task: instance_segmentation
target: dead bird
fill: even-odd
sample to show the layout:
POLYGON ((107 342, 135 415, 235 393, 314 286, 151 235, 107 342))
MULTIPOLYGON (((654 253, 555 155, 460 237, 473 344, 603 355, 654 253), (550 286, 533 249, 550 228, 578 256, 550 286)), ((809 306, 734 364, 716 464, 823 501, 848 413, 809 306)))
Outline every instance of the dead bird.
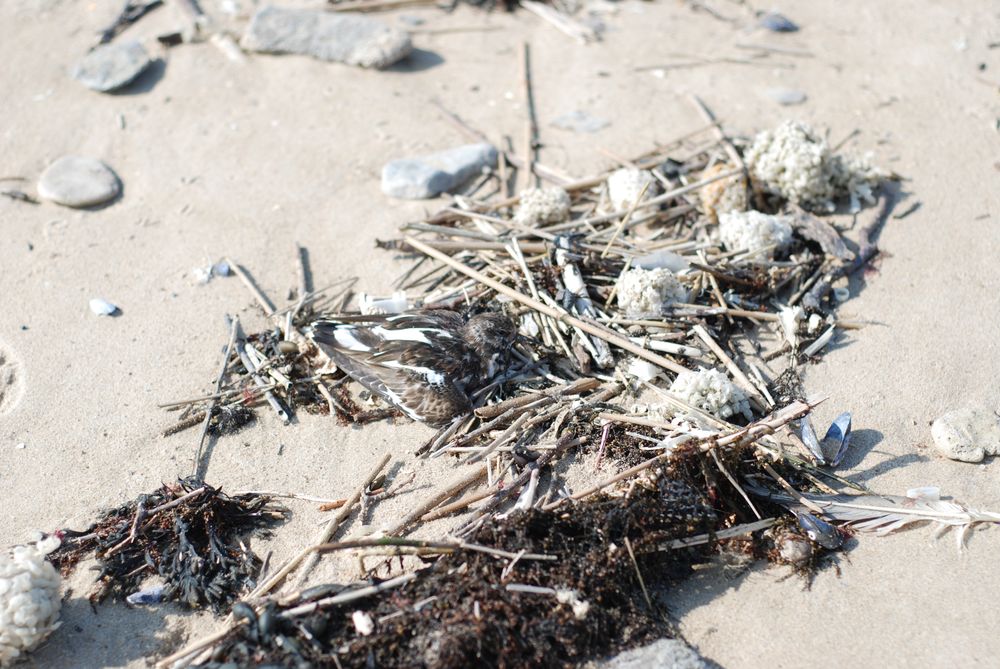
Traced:
POLYGON ((367 326, 319 320, 313 323, 309 334, 317 344, 346 374, 414 419, 438 428, 472 409, 470 396, 507 364, 509 352, 517 335, 517 327, 506 315, 495 312, 477 314, 466 320, 458 313, 448 310, 420 310, 388 317, 377 325, 367 326))

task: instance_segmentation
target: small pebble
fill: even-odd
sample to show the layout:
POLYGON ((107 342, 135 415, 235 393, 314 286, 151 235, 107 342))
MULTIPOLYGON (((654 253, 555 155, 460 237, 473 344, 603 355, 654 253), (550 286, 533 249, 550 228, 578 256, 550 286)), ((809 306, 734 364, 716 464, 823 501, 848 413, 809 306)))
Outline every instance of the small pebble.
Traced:
POLYGON ((562 115, 552 121, 551 125, 561 129, 584 133, 594 133, 610 125, 610 121, 595 116, 587 112, 581 110, 577 110, 562 115))
POLYGON ((99 205, 112 199, 120 193, 121 185, 117 175, 104 163, 95 159, 76 156, 63 156, 47 167, 40 176, 37 186, 38 194, 43 198, 65 206, 78 208, 99 205))
POLYGON ((759 21, 759 25, 764 28, 773 32, 795 32, 799 30, 798 25, 780 13, 774 12, 768 12, 761 17, 759 21))
POLYGON ((485 143, 466 145, 428 155, 411 158, 393 160, 385 165, 382 170, 381 187, 383 193, 387 196, 404 199, 426 199, 456 189, 473 177, 482 173, 483 168, 494 168, 497 160, 497 150, 492 146, 485 143))
POLYGON ((973 406, 952 411, 943 415, 933 422, 931 432, 936 447, 947 457, 954 460, 976 463, 982 461, 986 455, 1000 455, 1000 419, 996 412, 984 406, 973 406))
POLYGON ((21 442, 16 445, 17 450, 18 449, 24 449, 26 448, 26 444, 25 442, 21 442))
POLYGON ((784 106, 791 106, 803 103, 807 98, 807 94, 799 90, 784 88, 771 88, 766 91, 767 96, 774 101, 784 106))
POLYGON ((77 63, 72 72, 72 77, 89 88, 101 92, 110 92, 129 84, 139 76, 151 63, 148 53, 138 41, 129 41, 127 42, 117 42, 101 45, 93 49, 77 63))
POLYGON ((241 41, 241 47, 248 51, 281 54, 285 53, 305 55, 321 60, 369 68, 385 68, 407 56, 412 50, 412 44, 408 33, 376 19, 355 14, 331 13, 322 10, 294 9, 265 6, 255 13, 241 41))
POLYGON ((89 308, 95 315, 102 316, 114 316, 120 312, 119 308, 112 303, 100 298, 94 298, 89 301, 89 308))

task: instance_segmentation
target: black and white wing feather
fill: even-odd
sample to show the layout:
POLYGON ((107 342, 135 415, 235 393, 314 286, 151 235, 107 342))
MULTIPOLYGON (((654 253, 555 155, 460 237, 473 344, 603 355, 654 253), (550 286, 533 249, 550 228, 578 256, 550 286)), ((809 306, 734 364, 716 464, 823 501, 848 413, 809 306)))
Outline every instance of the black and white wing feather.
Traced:
POLYGON ((452 312, 418 312, 390 317, 379 325, 366 327, 319 321, 312 326, 312 338, 343 371, 374 393, 401 409, 412 418, 433 425, 441 425, 470 410, 467 387, 476 381, 479 365, 476 355, 461 338, 463 319, 452 312))

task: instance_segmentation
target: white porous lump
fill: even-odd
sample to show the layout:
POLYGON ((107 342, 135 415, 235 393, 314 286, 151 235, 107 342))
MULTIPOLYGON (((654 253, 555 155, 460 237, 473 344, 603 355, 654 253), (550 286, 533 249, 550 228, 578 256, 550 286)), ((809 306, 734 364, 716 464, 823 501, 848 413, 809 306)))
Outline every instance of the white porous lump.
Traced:
POLYGON ((871 164, 871 154, 860 157, 849 157, 832 153, 825 140, 819 137, 810 126, 797 121, 787 120, 776 128, 759 132, 744 157, 754 179, 765 189, 807 209, 830 212, 835 209, 834 199, 845 196, 850 197, 851 212, 860 211, 861 201, 874 203, 874 191, 886 174, 871 164))
POLYGON ((559 187, 552 187, 548 188, 534 188, 523 191, 520 196, 519 205, 514 216, 516 222, 526 225, 536 225, 561 222, 567 219, 569 215, 571 202, 569 194, 563 189, 559 187))
POLYGON ((60 626, 58 621, 61 603, 59 594, 60 578, 58 571, 44 557, 57 548, 60 542, 57 537, 49 537, 31 545, 17 546, 0 553, 0 667, 10 667, 18 658, 34 649, 53 631, 60 626))
POLYGON ((651 171, 632 168, 622 168, 613 172, 607 179, 607 192, 609 201, 613 211, 627 210, 640 199, 640 194, 644 201, 656 196, 659 192, 659 184, 651 171), (642 194, 645 187, 645 195, 642 194))
POLYGON ((736 414, 743 414, 748 420, 752 419, 749 402, 743 390, 733 384, 726 375, 716 369, 700 369, 702 370, 680 373, 670 386, 670 392, 686 403, 713 415, 724 419, 736 414))
POLYGON ((636 268, 627 270, 621 274, 617 286, 618 305, 628 318, 639 319, 660 317, 665 307, 673 303, 686 301, 688 292, 669 269, 659 268, 648 270, 636 268))
POLYGON ((770 252, 771 257, 790 243, 792 236, 792 229, 786 217, 769 215, 756 211, 721 213, 719 215, 719 239, 728 251, 755 251, 769 247, 773 247, 770 252))

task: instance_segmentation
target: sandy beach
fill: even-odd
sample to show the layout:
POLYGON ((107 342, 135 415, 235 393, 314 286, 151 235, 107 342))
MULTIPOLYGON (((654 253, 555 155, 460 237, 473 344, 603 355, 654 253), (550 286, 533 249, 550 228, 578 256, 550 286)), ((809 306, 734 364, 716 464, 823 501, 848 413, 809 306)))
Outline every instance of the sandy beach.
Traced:
MULTIPOLYGON (((99 158, 114 168, 124 184, 121 198, 101 209, 81 210, 0 200, 0 546, 30 541, 33 531, 87 526, 97 513, 192 472, 198 430, 161 438, 173 418, 155 405, 210 391, 227 334, 223 315, 237 313, 251 332, 266 325, 245 287, 234 277, 197 284, 192 269, 228 256, 248 269, 265 292, 282 305, 295 285, 295 242, 307 247, 318 287, 352 275, 370 293, 386 293, 404 266, 374 244, 437 207, 434 201, 393 201, 379 190, 379 170, 390 159, 447 148, 467 141, 430 101, 436 99, 493 138, 521 135, 519 48, 530 41, 542 162, 576 178, 599 173, 614 164, 601 149, 629 157, 705 125, 686 97, 695 93, 710 105, 729 134, 745 137, 792 117, 830 131, 830 140, 856 153, 872 152, 876 163, 900 176, 902 219, 890 219, 881 235, 876 270, 855 278, 840 315, 873 323, 840 339, 804 376, 809 394, 830 398, 815 410, 817 426, 852 410, 856 436, 841 473, 885 494, 929 484, 973 507, 1000 511, 998 463, 968 464, 943 459, 933 447, 929 423, 945 411, 975 403, 1000 408, 1000 235, 997 231, 1000 56, 997 6, 985 2, 839 3, 787 2, 778 7, 803 29, 778 36, 671 1, 617 3, 601 42, 581 46, 529 13, 413 7, 376 15, 402 27, 400 16, 420 16, 411 59, 380 72, 292 56, 252 55, 237 65, 207 42, 161 49, 154 36, 176 29, 180 17, 168 2, 126 31, 163 59, 138 84, 115 96, 90 92, 66 74, 121 4, 44 0, 10 0, 0 5, 0 111, 0 177, 24 176, 26 190, 49 163, 67 153, 99 158), (777 54, 761 64, 724 63, 654 72, 656 67, 685 58, 740 58, 738 43, 762 43, 811 53, 809 57, 777 54), (578 109, 611 123, 590 135, 552 127, 553 119, 578 109), (776 86, 805 91, 805 103, 783 108, 765 93, 776 86), (119 305, 121 316, 100 319, 87 308, 95 296, 119 305)), ((925 527, 881 538, 859 535, 835 568, 821 570, 810 586, 784 569, 760 565, 742 573, 706 568, 670 596, 669 612, 690 645, 722 667, 830 667, 993 666, 1000 651, 995 621, 1000 530, 975 531, 963 552, 925 527)), ((353 429, 305 413, 290 427, 264 412, 253 428, 213 442, 207 480, 226 489, 288 491, 335 499, 347 496, 383 453, 420 481, 410 492, 377 504, 364 528, 356 519, 347 534, 359 535, 391 522, 456 473, 449 459, 417 460, 411 453, 434 432, 426 426, 396 420, 353 429)), ((62 625, 25 667, 134 667, 214 630, 218 621, 169 605, 135 610, 107 603, 93 611, 85 598, 94 574, 83 567, 68 582, 62 625)), ((277 562, 301 549, 326 517, 312 504, 289 501, 294 518, 257 549, 277 562)), ((350 561, 327 560, 312 576, 315 582, 356 577, 350 561)), ((455 521, 422 526, 420 536, 436 537, 455 521)), ((724 15, 745 16, 735 2, 711 3, 724 15)))

